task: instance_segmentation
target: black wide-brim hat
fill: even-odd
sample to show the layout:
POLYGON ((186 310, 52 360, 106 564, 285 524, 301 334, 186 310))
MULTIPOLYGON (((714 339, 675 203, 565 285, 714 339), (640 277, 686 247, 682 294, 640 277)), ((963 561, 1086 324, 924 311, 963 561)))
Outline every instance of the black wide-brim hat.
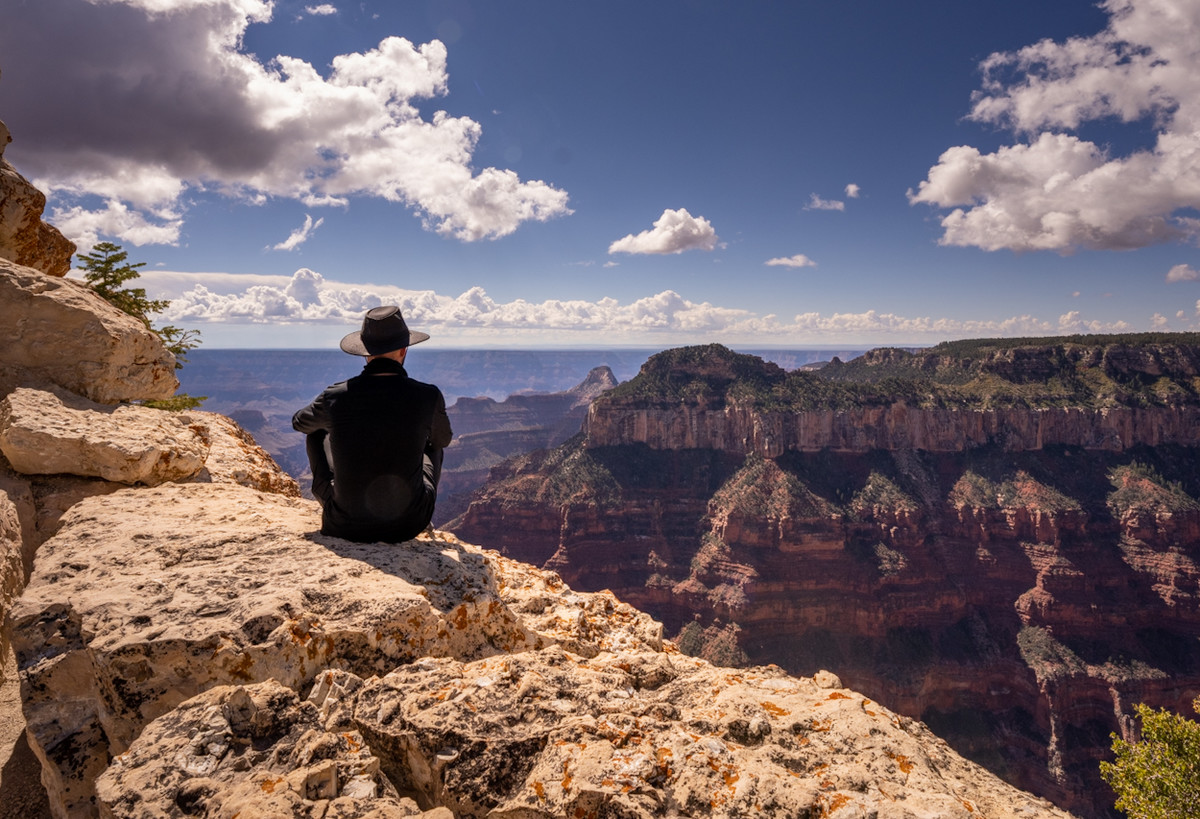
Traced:
POLYGON ((428 334, 417 331, 409 331, 398 306, 391 305, 374 308, 368 311, 364 317, 362 330, 347 334, 340 342, 341 350, 352 355, 365 356, 381 355, 414 345, 430 338, 428 334))

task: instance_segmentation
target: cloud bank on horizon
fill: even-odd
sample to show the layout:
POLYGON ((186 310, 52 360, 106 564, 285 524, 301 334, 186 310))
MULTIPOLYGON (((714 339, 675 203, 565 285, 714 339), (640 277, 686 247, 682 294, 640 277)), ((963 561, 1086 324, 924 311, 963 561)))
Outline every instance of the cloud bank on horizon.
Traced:
MULTIPOLYGON (((235 287, 234 277, 152 271, 143 275, 153 297, 170 296, 170 306, 163 316, 173 323, 356 325, 369 308, 383 304, 398 304, 409 323, 424 329, 461 336, 465 331, 484 330, 490 334, 482 337, 517 339, 538 331, 557 344, 651 345, 681 333, 699 340, 741 344, 934 343, 950 337, 1078 334, 1129 332, 1132 328, 1125 322, 1102 322, 1083 318, 1079 311, 1070 311, 1051 321, 1024 314, 997 320, 961 320, 932 316, 909 317, 873 310, 825 315, 810 311, 785 318, 690 301, 671 289, 623 304, 611 297, 596 301, 551 299, 536 304, 520 299, 498 303, 480 286, 453 297, 430 290, 415 291, 387 285, 350 284, 327 281, 320 273, 301 267, 291 278, 259 276, 249 288, 235 287)), ((1191 317, 1200 328, 1200 305, 1197 301, 1195 316, 1191 317)), ((479 339, 468 333, 467 341, 479 339)))

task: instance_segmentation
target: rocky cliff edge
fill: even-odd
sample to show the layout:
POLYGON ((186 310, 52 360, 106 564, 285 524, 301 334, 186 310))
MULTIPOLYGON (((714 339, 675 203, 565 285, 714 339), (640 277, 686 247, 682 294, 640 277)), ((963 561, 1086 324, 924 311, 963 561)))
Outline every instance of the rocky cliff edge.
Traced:
POLYGON ((1066 816, 962 759, 924 727, 842 687, 832 674, 793 679, 774 667, 732 670, 682 655, 661 639, 661 625, 604 592, 579 595, 551 574, 436 532, 401 545, 356 544, 320 535, 317 505, 230 484, 191 484, 125 489, 77 503, 39 553, 31 583, 11 616, 30 733, 57 816, 400 816, 443 808, 464 817, 713 815, 951 817, 1066 816))

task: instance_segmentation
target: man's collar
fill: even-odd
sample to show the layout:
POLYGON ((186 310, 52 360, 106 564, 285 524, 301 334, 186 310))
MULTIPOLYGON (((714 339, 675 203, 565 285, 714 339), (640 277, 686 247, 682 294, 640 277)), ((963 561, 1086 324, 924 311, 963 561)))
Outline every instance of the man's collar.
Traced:
POLYGON ((403 375, 407 375, 403 364, 392 359, 381 357, 367 362, 363 370, 363 375, 368 375, 388 373, 393 373, 403 375))

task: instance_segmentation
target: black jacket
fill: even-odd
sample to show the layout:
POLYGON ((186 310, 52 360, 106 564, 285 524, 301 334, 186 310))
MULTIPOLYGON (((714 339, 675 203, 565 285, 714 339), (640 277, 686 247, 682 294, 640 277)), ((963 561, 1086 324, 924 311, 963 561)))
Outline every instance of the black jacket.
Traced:
POLYGON ((314 476, 313 491, 323 506, 322 533, 363 542, 382 541, 397 542, 410 539, 425 528, 432 518, 443 448, 450 443, 452 433, 441 391, 435 386, 410 379, 402 365, 390 359, 377 358, 367 363, 360 375, 331 386, 293 417, 293 428, 308 435, 308 453, 314 476))

